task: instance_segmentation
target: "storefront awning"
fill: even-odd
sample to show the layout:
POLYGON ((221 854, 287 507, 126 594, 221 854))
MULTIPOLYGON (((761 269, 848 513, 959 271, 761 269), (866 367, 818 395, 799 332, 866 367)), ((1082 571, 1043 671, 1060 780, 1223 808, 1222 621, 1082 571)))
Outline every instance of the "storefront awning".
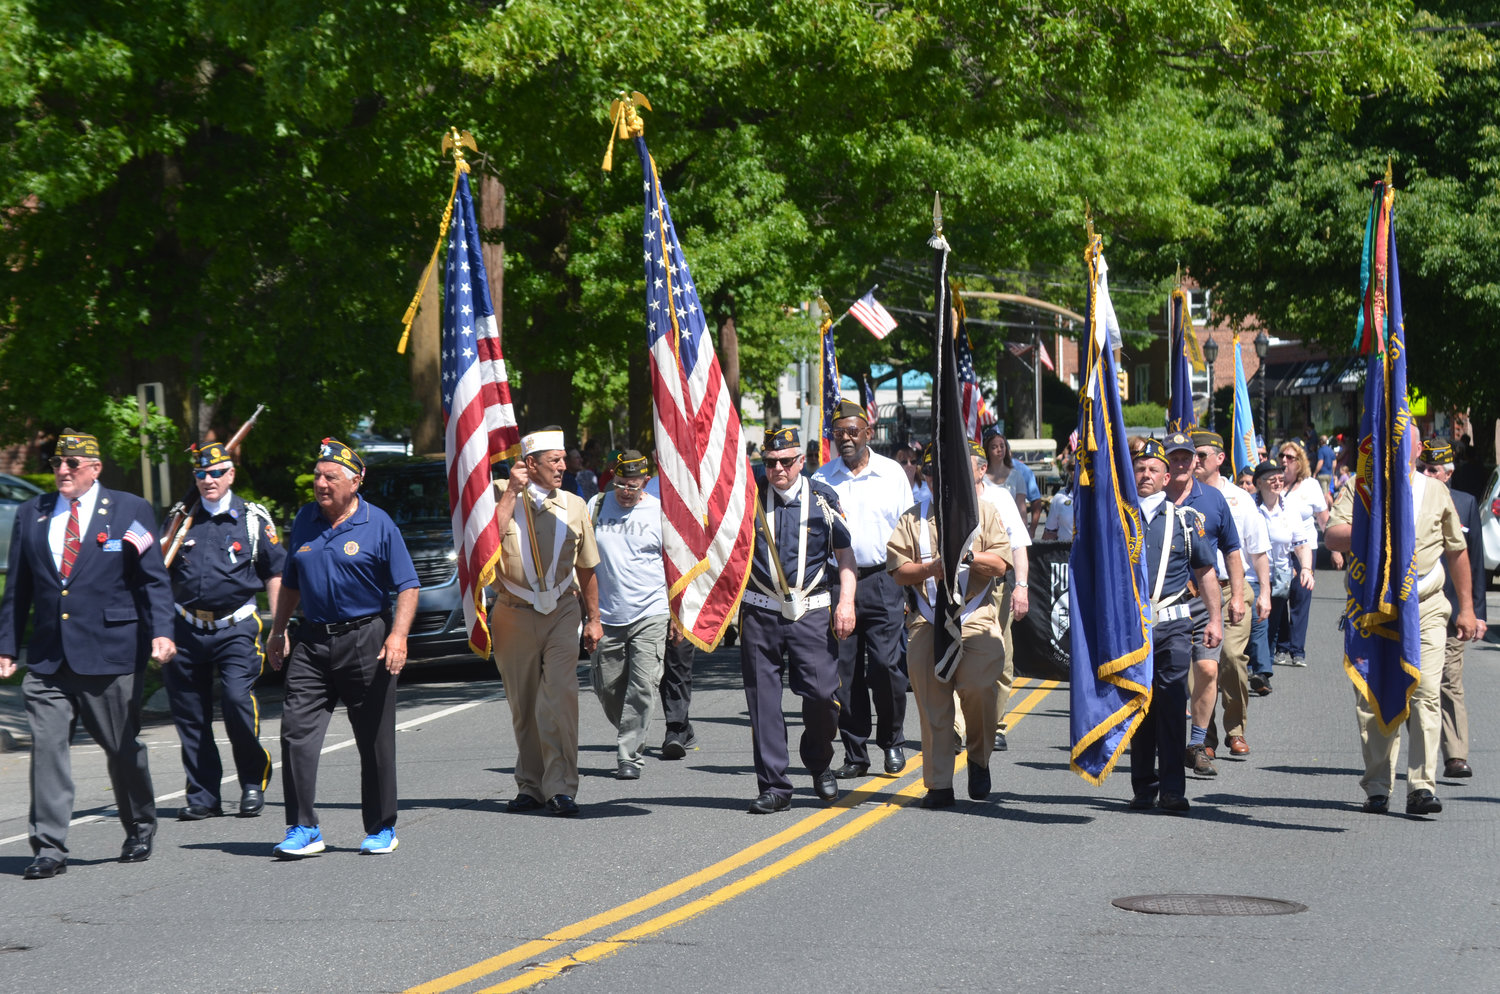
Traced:
POLYGON ((1268 364, 1261 372, 1266 376, 1266 391, 1273 396, 1305 396, 1357 392, 1363 388, 1365 364, 1361 358, 1354 356, 1289 363, 1268 364))

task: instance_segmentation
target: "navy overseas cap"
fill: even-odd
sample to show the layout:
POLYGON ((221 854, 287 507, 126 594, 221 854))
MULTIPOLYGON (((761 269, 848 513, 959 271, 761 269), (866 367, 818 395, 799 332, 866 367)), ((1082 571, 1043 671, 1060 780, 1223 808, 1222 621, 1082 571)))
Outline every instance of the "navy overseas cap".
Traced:
POLYGON ((1263 478, 1270 475, 1282 472, 1282 468, 1279 464, 1268 459, 1261 462, 1253 469, 1253 481, 1258 484, 1263 478))
POLYGON ((1223 451, 1225 447, 1223 439, 1219 433, 1204 429, 1195 429, 1191 434, 1191 439, 1195 446, 1209 446, 1223 451))
POLYGON ((1451 464, 1455 461, 1454 450, 1449 442, 1441 439, 1427 439, 1422 442, 1419 460, 1424 464, 1436 466, 1451 464))
POLYGON ((649 469, 646 457, 637 450, 628 448, 619 454, 615 466, 616 474, 623 477, 643 477, 649 475, 649 469))
POLYGON ((225 446, 218 442, 205 442, 193 447, 193 465, 198 468, 206 468, 223 462, 232 462, 232 458, 225 446))
POLYGON ((797 426, 789 426, 775 429, 767 429, 764 434, 762 449, 766 451, 780 450, 790 448, 800 448, 800 432, 797 426))
POLYGON ((60 457, 79 457, 100 459, 100 449, 97 438, 90 434, 77 432, 70 428, 65 428, 63 433, 59 437, 54 454, 60 457))
POLYGON ((1193 437, 1183 432, 1170 432, 1163 442, 1158 443, 1163 447, 1165 453, 1169 454, 1178 451, 1186 451, 1196 454, 1196 447, 1193 437))
MULTIPOLYGON (((1160 440, 1152 437, 1146 439, 1141 449, 1135 456, 1136 461, 1148 458, 1160 460, 1164 465, 1168 463, 1167 452, 1160 440)), ((1174 433, 1180 435, 1183 433, 1174 433)))
POLYGON ((869 413, 862 404, 842 397, 838 404, 835 420, 841 420, 851 418, 855 418, 868 423, 869 419, 869 413))
POLYGON ((358 454, 350 447, 338 440, 331 438, 325 438, 321 441, 317 462, 330 461, 346 467, 358 475, 365 475, 365 464, 358 454))

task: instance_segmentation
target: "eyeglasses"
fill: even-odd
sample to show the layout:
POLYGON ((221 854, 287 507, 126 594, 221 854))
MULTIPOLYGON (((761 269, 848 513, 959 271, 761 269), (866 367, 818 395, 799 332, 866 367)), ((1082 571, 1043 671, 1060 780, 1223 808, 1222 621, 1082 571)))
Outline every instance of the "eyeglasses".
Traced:
POLYGON ((62 457, 54 456, 49 459, 49 464, 54 471, 60 469, 65 463, 70 470, 77 471, 87 460, 81 459, 77 457, 62 457))
POLYGON ((223 468, 208 470, 194 470, 195 479, 202 480, 209 478, 218 479, 225 475, 233 467, 223 467, 223 468))
POLYGON ((644 485, 638 486, 627 483, 621 480, 617 480, 612 484, 616 490, 631 493, 638 493, 644 491, 644 485))
POLYGON ((763 464, 769 469, 778 467, 790 469, 802 456, 780 457, 762 457, 763 464))

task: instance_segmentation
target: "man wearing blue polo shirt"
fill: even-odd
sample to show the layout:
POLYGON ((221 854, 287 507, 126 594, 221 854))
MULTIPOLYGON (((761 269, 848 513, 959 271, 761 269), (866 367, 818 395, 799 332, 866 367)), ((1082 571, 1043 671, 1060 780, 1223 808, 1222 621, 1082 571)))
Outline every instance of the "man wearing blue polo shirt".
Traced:
POLYGON ((314 804, 319 757, 331 714, 339 700, 344 702, 361 760, 361 805, 366 836, 362 853, 389 853, 396 848, 395 702, 397 677, 407 658, 406 638, 416 609, 419 581, 401 535, 387 514, 357 495, 366 470, 362 461, 346 444, 327 437, 320 446, 314 477, 315 502, 304 506, 295 518, 287 545, 288 556, 266 655, 274 670, 287 658, 281 739, 287 833, 273 853, 280 858, 298 858, 324 852, 325 845, 314 804), (286 626, 300 602, 305 617, 288 657, 286 626), (388 604, 391 594, 396 594, 394 618, 388 604))

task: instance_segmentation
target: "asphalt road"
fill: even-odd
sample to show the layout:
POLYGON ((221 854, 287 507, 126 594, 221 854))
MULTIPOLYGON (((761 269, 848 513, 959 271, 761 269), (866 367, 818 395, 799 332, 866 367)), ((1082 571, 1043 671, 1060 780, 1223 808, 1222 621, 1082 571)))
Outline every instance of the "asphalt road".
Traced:
MULTIPOLYGON (((1350 685, 1339 667, 1338 575, 1319 574, 1306 670, 1276 669, 1274 694, 1252 702, 1247 761, 1220 761, 1217 779, 1189 779, 1190 816, 1126 813, 1127 772, 1094 789, 1067 769, 1067 688, 1031 683, 1012 700, 1019 710, 1009 752, 995 756, 993 799, 936 812, 920 810, 919 752, 901 778, 871 777, 831 809, 818 804, 803 773, 789 812, 756 818, 743 810, 756 793, 736 653, 700 659, 693 717, 703 747, 680 762, 650 761, 640 782, 614 782, 612 732, 588 689, 582 692, 581 818, 505 814, 514 750, 506 702, 492 671, 481 666, 414 669, 400 691, 400 847, 392 856, 359 856, 358 761, 342 717, 333 723, 318 789, 329 853, 292 864, 270 858, 282 834, 279 771, 262 818, 173 822, 180 771, 173 728, 160 722, 147 731, 164 818, 151 861, 131 866, 113 862, 121 839, 98 749, 81 736, 73 751, 78 794, 68 874, 50 881, 24 882, 28 753, 0 754, 0 992, 405 991, 549 990, 562 992, 831 990, 1092 991, 1147 987, 1159 991, 1493 990, 1500 963, 1500 760, 1489 705, 1500 689, 1500 646, 1471 646, 1467 676, 1476 778, 1439 784, 1445 812, 1428 819, 1361 814, 1358 743, 1350 685), (1164 893, 1245 895, 1299 902, 1306 912, 1272 917, 1149 916, 1112 907, 1113 898, 1164 893)), ((266 693, 264 738, 276 755, 279 703, 266 693)))

